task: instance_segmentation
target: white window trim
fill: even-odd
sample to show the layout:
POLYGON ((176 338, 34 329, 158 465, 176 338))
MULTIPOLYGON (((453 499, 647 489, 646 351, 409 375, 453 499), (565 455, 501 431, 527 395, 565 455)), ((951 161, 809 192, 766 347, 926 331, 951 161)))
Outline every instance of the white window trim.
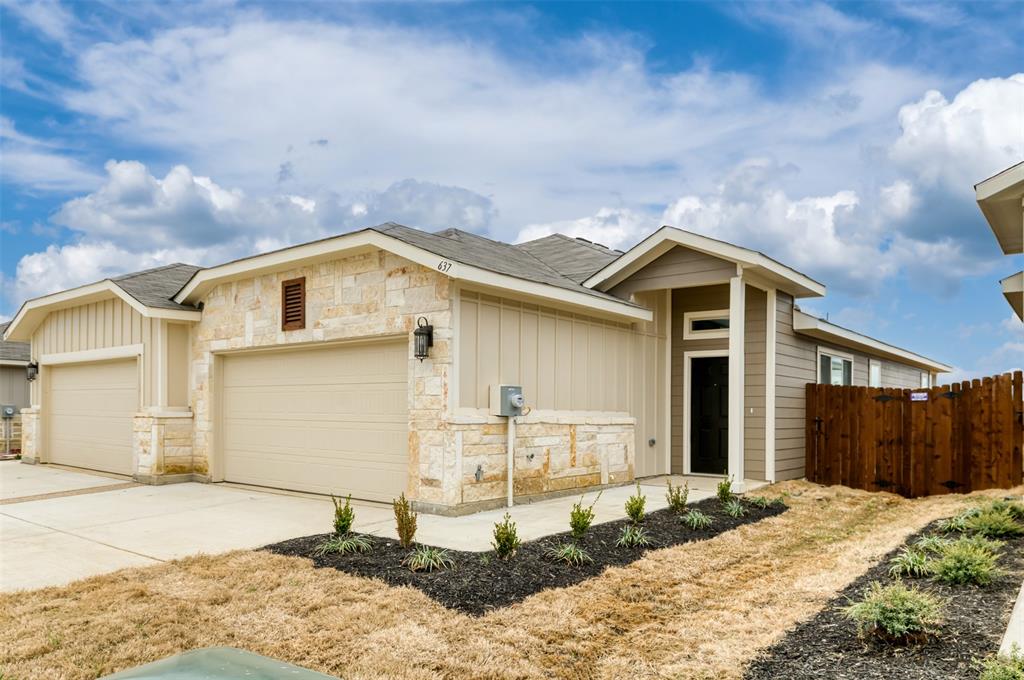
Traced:
POLYGON ((730 314, 728 309, 722 309, 718 310, 698 311, 684 313, 683 331, 683 340, 689 340, 729 338, 729 328, 723 329, 695 331, 691 330, 691 322, 696 320, 717 319, 729 319, 730 314))
MULTIPOLYGON (((882 364, 881 360, 875 359, 869 359, 868 382, 869 387, 882 387, 882 364), (878 370, 878 385, 871 385, 872 373, 872 369, 877 366, 878 370)), ((819 364, 819 372, 820 370, 820 362, 819 364)))
POLYGON ((855 374, 856 361, 854 355, 845 352, 834 350, 828 347, 817 346, 816 366, 817 384, 822 384, 821 365, 821 357, 824 355, 835 358, 845 359, 851 362, 851 386, 853 383, 853 377, 855 374))

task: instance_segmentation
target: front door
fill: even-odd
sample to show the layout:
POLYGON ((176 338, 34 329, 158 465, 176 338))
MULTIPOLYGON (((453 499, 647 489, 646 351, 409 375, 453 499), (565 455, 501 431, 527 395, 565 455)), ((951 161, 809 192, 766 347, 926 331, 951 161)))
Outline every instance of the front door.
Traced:
POLYGON ((691 471, 695 473, 718 474, 728 474, 728 357, 693 357, 691 361, 690 428, 690 445, 691 471))

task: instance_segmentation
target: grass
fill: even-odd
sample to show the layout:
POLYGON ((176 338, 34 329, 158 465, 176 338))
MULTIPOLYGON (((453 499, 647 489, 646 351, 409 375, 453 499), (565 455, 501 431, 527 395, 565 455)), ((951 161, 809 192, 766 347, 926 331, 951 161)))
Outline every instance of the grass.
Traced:
POLYGON ((573 587, 540 592, 517 605, 475 618, 446 609, 413 588, 391 588, 380 582, 313 567, 309 560, 248 551, 198 557, 91 578, 65 587, 0 595, 0 628, 18 633, 0 638, 0 667, 10 680, 45 678, 87 680, 196 647, 223 645, 240 647, 332 675, 358 680, 389 678, 413 680, 442 677, 535 678, 739 678, 756 652, 778 640, 787 628, 817 612, 836 593, 912 534, 936 519, 953 515, 963 507, 963 497, 950 495, 909 501, 889 495, 787 482, 764 491, 774 496, 787 491, 788 513, 701 542, 650 551, 626 568, 609 568, 599 576, 573 587))

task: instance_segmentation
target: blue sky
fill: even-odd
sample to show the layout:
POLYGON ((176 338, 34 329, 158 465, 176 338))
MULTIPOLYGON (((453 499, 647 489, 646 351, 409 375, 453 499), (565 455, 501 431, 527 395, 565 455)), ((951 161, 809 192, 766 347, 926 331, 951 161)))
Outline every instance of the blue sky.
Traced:
POLYGON ((972 184, 1024 158, 1024 11, 1015 3, 418 3, 69 3, 0 1, 1 316, 11 316, 24 298, 169 261, 207 264, 388 220, 430 229, 457 226, 505 240, 523 240, 559 230, 625 249, 664 222, 758 249, 826 283, 830 294, 802 305, 832 320, 957 366, 958 378, 1024 367, 1024 332, 999 294, 998 279, 1024 267, 1024 260, 1002 256, 974 201, 972 184))

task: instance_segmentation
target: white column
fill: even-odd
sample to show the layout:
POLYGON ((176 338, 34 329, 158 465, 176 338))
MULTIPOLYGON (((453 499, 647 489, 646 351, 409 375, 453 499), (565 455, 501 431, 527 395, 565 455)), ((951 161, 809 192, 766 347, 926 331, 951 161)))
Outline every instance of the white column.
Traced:
POLYGON ((766 326, 765 399, 765 479, 773 483, 776 479, 775 447, 776 409, 776 354, 777 310, 776 289, 772 288, 767 291, 766 326))
POLYGON ((733 489, 738 492, 743 491, 745 475, 744 464, 744 379, 745 305, 745 283, 742 277, 742 272, 738 270, 738 275, 730 279, 729 334, 728 342, 729 390, 728 414, 729 418, 728 441, 728 460, 729 474, 733 479, 733 489))

